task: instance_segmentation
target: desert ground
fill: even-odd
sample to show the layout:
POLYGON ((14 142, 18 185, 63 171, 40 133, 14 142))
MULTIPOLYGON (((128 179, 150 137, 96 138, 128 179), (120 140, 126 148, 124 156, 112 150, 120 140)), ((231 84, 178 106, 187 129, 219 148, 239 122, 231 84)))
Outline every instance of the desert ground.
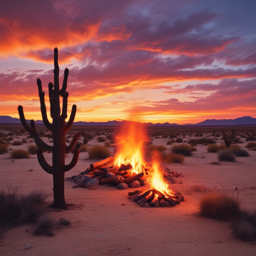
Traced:
MULTIPOLYGON (((132 188, 118 190, 115 186, 102 185, 96 190, 89 190, 85 188, 72 188, 75 184, 70 181, 65 181, 65 192, 66 202, 77 205, 76 209, 62 210, 47 209, 50 215, 57 219, 63 217, 71 221, 71 226, 56 231, 54 237, 42 236, 36 236, 32 235, 33 225, 27 225, 9 229, 0 240, 0 255, 7 256, 12 255, 86 255, 90 256, 99 255, 230 255, 255 255, 256 244, 251 242, 244 242, 233 237, 229 222, 219 221, 205 217, 199 216, 199 201, 204 193, 192 190, 193 185, 201 185, 214 190, 224 190, 238 198, 243 209, 252 211, 256 209, 256 151, 248 150, 250 157, 237 157, 235 162, 221 162, 217 164, 211 164, 218 161, 216 153, 208 153, 205 145, 196 145, 197 151, 193 152, 192 156, 186 157, 184 163, 163 164, 170 169, 185 176, 177 179, 183 184, 170 184, 171 189, 184 195, 185 201, 174 207, 162 208, 143 208, 128 199, 128 192, 136 190, 132 188), (31 244, 30 248, 26 249, 23 244, 31 244)), ((40 166, 35 155, 31 155, 29 159, 10 159, 10 152, 15 149, 28 149, 29 145, 35 144, 32 138, 21 145, 8 145, 8 152, 0 155, 0 188, 4 189, 9 186, 21 188, 24 193, 37 190, 45 191, 48 195, 47 202, 52 203, 52 176, 46 173, 40 166)), ((77 165, 70 171, 66 173, 66 177, 76 175, 85 170, 95 161, 89 160, 87 152, 81 152, 77 165)), ((169 138, 164 138, 160 136, 151 136, 153 145, 165 145, 169 151, 171 145, 166 145, 169 138)), ((96 141, 96 137, 88 141, 88 147, 98 144, 105 145, 96 141)), ((28 135, 20 133, 13 136, 13 140, 20 140, 28 135)), ((45 153, 46 160, 51 163, 51 153, 45 153)), ((183 138, 185 142, 194 137, 186 134, 183 138)), ((65 157, 68 164, 71 160, 72 152, 65 157)), ((244 138, 239 146, 244 148, 247 143, 244 138)), ((216 138, 217 145, 222 142, 221 136, 216 138)), ((52 140, 45 137, 45 141, 52 140)), ((5 134, 9 130, 3 130, 5 134)), ((113 154, 114 148, 110 148, 113 154)), ((146 189, 147 185, 140 189, 146 189)), ((210 131, 207 136, 211 137, 210 131)))

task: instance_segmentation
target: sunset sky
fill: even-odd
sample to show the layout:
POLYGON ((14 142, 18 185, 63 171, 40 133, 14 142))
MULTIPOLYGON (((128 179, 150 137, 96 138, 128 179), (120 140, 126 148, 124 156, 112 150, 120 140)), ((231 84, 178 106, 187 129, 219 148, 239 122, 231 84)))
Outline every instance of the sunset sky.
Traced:
POLYGON ((209 118, 235 118, 243 116, 256 116, 256 0, 250 0, 93 0, 65 0, 61 1, 49 0, 38 1, 34 0, 9 0, 0 2, 0 115, 18 117, 17 106, 23 105, 26 118, 41 119, 36 81, 37 78, 41 78, 44 92, 48 95, 48 83, 53 81, 53 49, 58 46, 62 82, 64 68, 69 68, 70 72, 67 91, 69 92, 69 113, 74 103, 78 108, 75 121, 104 121, 126 119, 136 116, 147 122, 166 122, 183 124, 199 122, 209 118))

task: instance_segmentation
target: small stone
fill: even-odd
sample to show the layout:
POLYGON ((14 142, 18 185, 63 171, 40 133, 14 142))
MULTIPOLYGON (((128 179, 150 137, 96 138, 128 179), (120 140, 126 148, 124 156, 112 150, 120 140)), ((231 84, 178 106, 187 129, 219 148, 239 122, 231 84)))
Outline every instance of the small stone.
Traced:
POLYGON ((122 189, 127 189, 128 187, 129 186, 125 183, 120 183, 117 185, 117 189, 124 190, 122 189))
POLYGON ((140 186, 140 182, 137 180, 135 180, 128 185, 132 188, 136 188, 140 186))
POLYGON ((116 175, 111 172, 107 172, 106 174, 106 178, 110 177, 116 175))
POLYGON ((92 178, 86 175, 84 176, 78 181, 77 182, 78 186, 81 187, 86 187, 87 183, 92 180, 92 178))
POLYGON ((92 190, 98 189, 99 181, 98 179, 94 178, 95 179, 91 179, 91 180, 87 182, 86 187, 87 189, 92 190))

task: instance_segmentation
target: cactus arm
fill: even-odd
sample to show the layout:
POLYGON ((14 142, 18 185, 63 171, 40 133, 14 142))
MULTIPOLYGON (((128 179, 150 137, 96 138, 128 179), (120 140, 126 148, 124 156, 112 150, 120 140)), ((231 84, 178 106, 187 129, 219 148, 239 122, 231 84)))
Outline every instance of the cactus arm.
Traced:
POLYGON ((62 88, 59 92, 60 95, 63 95, 65 92, 67 88, 67 84, 69 72, 70 71, 66 68, 64 72, 64 76, 62 88))
POLYGON ((69 120, 66 125, 65 130, 66 131, 67 131, 71 128, 75 118, 76 112, 76 105, 73 105, 72 108, 72 110, 69 120))
POLYGON ((30 125, 31 123, 31 127, 33 131, 32 130, 31 134, 35 140, 35 142, 36 144, 39 149, 48 150, 52 151, 53 149, 53 147, 47 144, 42 140, 41 139, 38 134, 36 130, 35 124, 34 120, 31 120, 30 125))
POLYGON ((18 107, 18 110, 21 122, 26 131, 29 131, 27 132, 32 133, 33 131, 33 129, 29 127, 27 123, 24 115, 23 108, 20 104, 18 107))
POLYGON ((53 84, 50 82, 48 85, 49 94, 50 108, 51 117, 53 118, 54 114, 54 106, 53 108, 54 103, 53 88, 53 84))
POLYGON ((52 131, 52 125, 48 120, 47 116, 45 103, 44 96, 45 95, 43 91, 42 90, 41 80, 39 79, 37 79, 38 90, 39 92, 40 102, 42 117, 44 123, 47 128, 51 131, 52 131))
POLYGON ((66 153, 70 153, 72 151, 76 144, 80 136, 79 132, 78 134, 77 134, 74 136, 72 141, 69 146, 66 146, 66 153))
POLYGON ((65 92, 62 97, 63 97, 62 114, 61 117, 64 121, 67 117, 67 110, 68 96, 69 96, 68 92, 65 92))
POLYGON ((59 74, 58 57, 58 50, 56 47, 54 50, 54 95, 55 107, 56 109, 54 110, 57 117, 58 116, 60 115, 60 111, 59 96, 59 74))
POLYGON ((72 169, 76 164, 78 160, 80 150, 79 152, 79 149, 75 149, 75 150, 72 160, 69 165, 64 165, 63 170, 65 172, 66 172, 72 169))
POLYGON ((38 161, 41 166, 47 173, 52 174, 53 174, 54 169, 53 168, 53 167, 48 164, 45 159, 43 155, 43 153, 41 149, 38 149, 37 151, 37 155, 38 161))

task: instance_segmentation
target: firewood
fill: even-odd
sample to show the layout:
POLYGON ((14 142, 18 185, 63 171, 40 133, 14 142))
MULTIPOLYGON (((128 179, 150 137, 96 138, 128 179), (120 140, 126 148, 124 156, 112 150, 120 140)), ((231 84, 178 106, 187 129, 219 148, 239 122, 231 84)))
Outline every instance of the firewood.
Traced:
POLYGON ((165 207, 165 200, 163 199, 160 200, 160 205, 161 207, 165 207))
POLYGON ((149 206, 152 207, 158 207, 159 205, 158 196, 155 192, 154 194, 154 197, 149 206))
POLYGON ((113 164, 112 163, 108 163, 98 168, 100 169, 100 170, 104 168, 109 168, 113 167, 113 164))
POLYGON ((136 202, 145 197, 151 192, 151 189, 148 190, 143 193, 139 195, 137 196, 139 197, 134 198, 136 197, 133 198, 134 202, 136 202))
POLYGON ((177 204, 177 200, 176 202, 173 198, 168 198, 167 200, 171 206, 175 206, 177 204))
POLYGON ((127 165, 122 165, 118 170, 118 172, 124 171, 134 168, 129 164, 127 165))
POLYGON ((103 171, 99 171, 101 170, 97 171, 94 171, 94 175, 97 176, 105 175, 106 173, 103 171))
POLYGON ((105 184, 113 182, 117 182, 118 178, 114 175, 112 176, 111 176, 107 178, 105 178, 101 180, 101 184, 105 184))
POLYGON ((143 205, 146 201, 147 199, 148 198, 144 197, 143 198, 137 201, 136 203, 139 204, 143 203, 143 205))
POLYGON ((115 174, 118 172, 119 167, 117 166, 112 166, 114 167, 106 168, 107 170, 107 172, 111 172, 115 174))
POLYGON ((122 183, 126 180, 121 176, 119 175, 114 176, 117 178, 114 182, 117 184, 122 183))
POLYGON ((151 193, 146 197, 147 199, 146 203, 150 204, 154 198, 155 194, 152 190, 151 193))
POLYGON ((107 158, 101 161, 91 164, 90 163, 90 168, 93 169, 94 169, 101 166, 105 164, 113 161, 113 157, 108 157, 110 158, 107 158))
POLYGON ((100 183, 102 179, 106 178, 106 176, 105 175, 102 175, 94 177, 97 178, 99 181, 100 183))
POLYGON ((140 173, 138 174, 137 174, 129 178, 127 178, 126 177, 125 182, 128 184, 135 180, 140 179, 143 177, 144 173, 140 173))

